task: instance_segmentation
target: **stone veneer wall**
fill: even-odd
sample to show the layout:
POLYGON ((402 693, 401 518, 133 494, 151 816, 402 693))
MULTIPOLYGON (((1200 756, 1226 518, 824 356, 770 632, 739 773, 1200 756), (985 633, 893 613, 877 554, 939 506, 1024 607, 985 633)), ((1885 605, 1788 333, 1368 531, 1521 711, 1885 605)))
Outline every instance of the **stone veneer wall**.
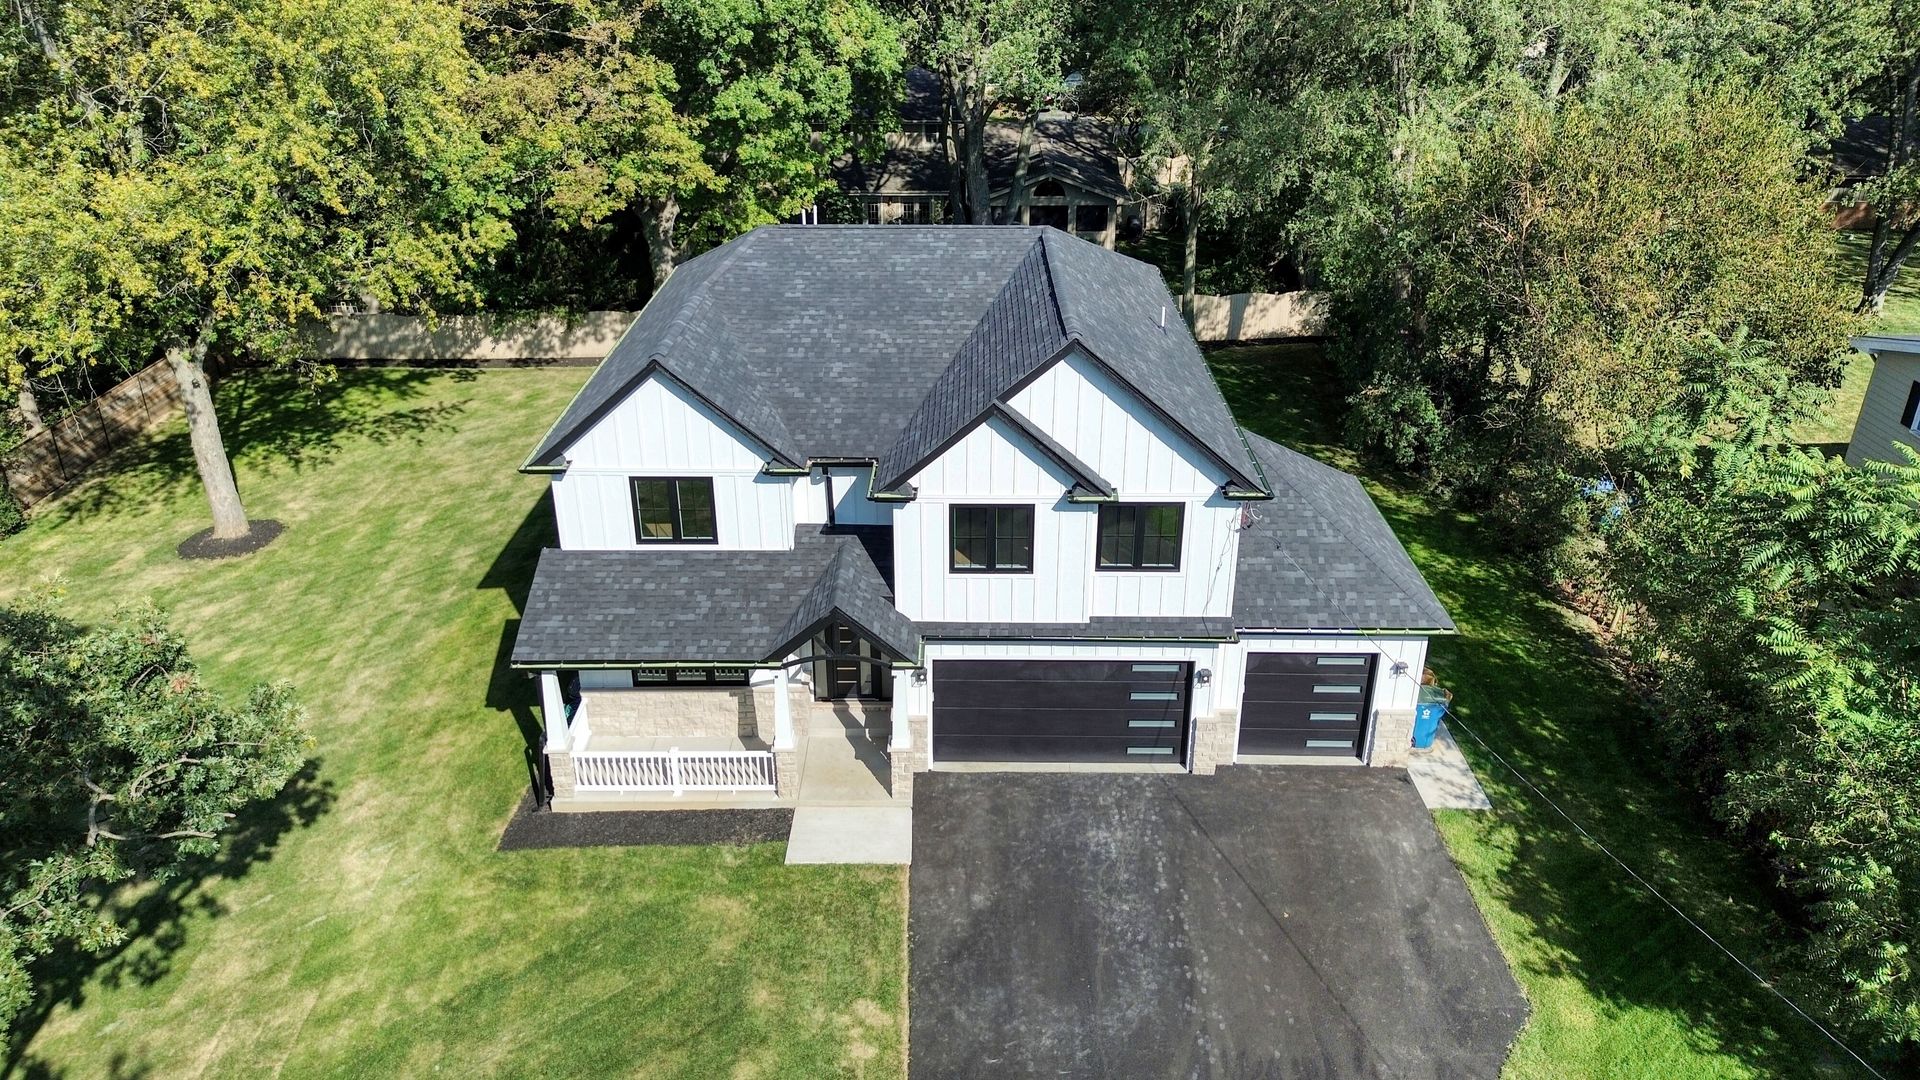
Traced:
MULTIPOLYGON (((770 745, 774 740, 773 687, 691 688, 648 688, 629 690, 585 690, 581 696, 591 732, 596 736, 647 738, 665 737, 757 740, 770 745)), ((811 702, 811 695, 803 688, 789 688, 797 732, 811 702)))
POLYGON ((928 771, 930 767, 930 718, 921 716, 908 718, 912 734, 912 746, 904 749, 888 748, 890 767, 889 792, 895 801, 911 806, 915 773, 928 771))
POLYGON ((570 800, 576 795, 576 778, 570 753, 552 753, 547 755, 552 784, 551 799, 556 802, 570 800))
POLYGON ((1369 764, 1378 767, 1404 767, 1410 759, 1412 733, 1415 717, 1414 710, 1378 710, 1375 715, 1373 745, 1369 764))
POLYGON ((1194 718, 1195 734, 1191 771, 1196 775, 1212 775, 1218 766, 1231 764, 1234 758, 1238 719, 1237 713, 1229 710, 1194 718))

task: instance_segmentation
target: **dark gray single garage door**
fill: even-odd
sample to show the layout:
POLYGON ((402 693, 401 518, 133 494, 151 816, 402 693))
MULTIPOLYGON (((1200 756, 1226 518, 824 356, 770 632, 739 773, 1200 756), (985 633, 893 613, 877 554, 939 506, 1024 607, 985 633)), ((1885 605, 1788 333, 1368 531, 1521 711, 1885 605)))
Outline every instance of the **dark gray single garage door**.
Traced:
POLYGON ((1375 657, 1371 654, 1249 653, 1238 745, 1240 755, 1336 756, 1357 757, 1363 752, 1366 710, 1375 657))
POLYGON ((1185 762, 1190 664, 1181 662, 1123 661, 939 660, 933 664, 933 754, 935 761, 1105 762, 1185 762))

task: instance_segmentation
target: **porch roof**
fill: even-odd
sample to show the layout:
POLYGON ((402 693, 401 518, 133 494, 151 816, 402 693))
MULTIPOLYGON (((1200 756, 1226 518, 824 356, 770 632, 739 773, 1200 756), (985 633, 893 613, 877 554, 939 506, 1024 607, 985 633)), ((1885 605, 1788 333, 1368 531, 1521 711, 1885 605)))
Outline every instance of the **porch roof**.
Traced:
POLYGON ((667 663, 760 664, 779 659, 792 645, 791 638, 838 611, 887 648, 908 658, 917 654, 919 642, 911 623, 894 611, 891 584, 891 537, 886 529, 843 527, 800 530, 792 551, 569 551, 549 548, 541 553, 512 655, 512 665, 525 668, 667 663))

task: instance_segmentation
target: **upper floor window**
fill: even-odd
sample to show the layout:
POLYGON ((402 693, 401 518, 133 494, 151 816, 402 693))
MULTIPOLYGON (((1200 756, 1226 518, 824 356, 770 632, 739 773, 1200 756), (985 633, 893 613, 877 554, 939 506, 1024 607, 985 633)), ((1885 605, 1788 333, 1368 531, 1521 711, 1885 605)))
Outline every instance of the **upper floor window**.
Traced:
POLYGON ((1180 560, 1183 505, 1174 504, 1107 504, 1100 507, 1098 526, 1097 570, 1178 570, 1180 560))
POLYGON ((1032 571, 1034 508, 1030 506, 954 506, 951 511, 952 569, 957 572, 1002 572, 1025 573, 1032 571))
POLYGON ((715 520, 713 482, 709 477, 692 478, 635 478, 631 480, 637 541, 641 543, 717 543, 715 520))

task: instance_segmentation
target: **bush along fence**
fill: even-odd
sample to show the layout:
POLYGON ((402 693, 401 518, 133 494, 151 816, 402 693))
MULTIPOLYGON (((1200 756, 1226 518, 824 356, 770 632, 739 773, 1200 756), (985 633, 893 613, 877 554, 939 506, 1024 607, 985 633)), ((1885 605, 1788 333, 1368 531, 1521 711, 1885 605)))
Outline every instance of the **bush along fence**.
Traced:
POLYGON ((71 485, 94 463, 177 413, 183 403, 174 377, 164 359, 147 366, 78 409, 0 455, 0 480, 4 480, 5 496, 20 508, 30 507, 71 485))

